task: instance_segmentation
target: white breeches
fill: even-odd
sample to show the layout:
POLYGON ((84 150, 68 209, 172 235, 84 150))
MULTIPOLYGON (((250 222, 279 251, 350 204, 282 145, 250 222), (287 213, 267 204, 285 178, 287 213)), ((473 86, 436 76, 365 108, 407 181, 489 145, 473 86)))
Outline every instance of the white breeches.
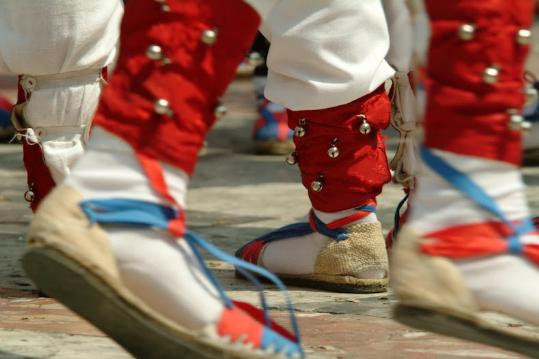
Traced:
POLYGON ((247 0, 265 16, 261 29, 271 43, 268 59, 268 81, 265 93, 267 98, 293 110, 322 109, 345 104, 365 95, 377 88, 393 75, 394 71, 385 59, 389 49, 389 32, 381 0, 279 0, 247 0))
POLYGON ((21 83, 27 94, 27 100, 21 110, 25 122, 24 127, 39 128, 40 138, 46 162, 56 182, 61 180, 68 174, 70 165, 82 154, 84 128, 89 124, 96 109, 101 89, 101 68, 111 65, 116 56, 119 34, 119 27, 123 11, 122 0, 52 0, 44 1, 22 0, 1 0, 0 5, 0 72, 24 75, 21 83))

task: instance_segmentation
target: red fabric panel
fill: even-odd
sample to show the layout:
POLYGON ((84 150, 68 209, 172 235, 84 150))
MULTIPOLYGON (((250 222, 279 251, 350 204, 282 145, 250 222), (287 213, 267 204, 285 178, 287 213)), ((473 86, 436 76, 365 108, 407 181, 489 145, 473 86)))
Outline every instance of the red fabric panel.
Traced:
POLYGON ((0 109, 4 110, 9 112, 13 106, 10 101, 2 97, 0 97, 0 109))
POLYGON ((158 1, 131 0, 126 3, 125 14, 121 30, 121 51, 117 66, 104 93, 94 123, 126 140, 136 151, 178 167, 191 174, 195 166, 198 153, 207 132, 215 121, 214 110, 219 98, 233 79, 238 65, 249 50, 259 24, 259 15, 241 0, 228 0, 225 7, 221 0, 187 0, 179 2, 168 2, 171 11, 163 12, 158 1), (152 44, 159 45, 171 63, 164 65, 159 61, 149 59, 145 54, 147 47, 152 44), (154 101, 160 98, 169 100, 173 115, 159 115, 154 112, 154 101), (203 31, 215 28, 218 32, 217 40, 212 46, 201 42, 203 31))
POLYGON ((240 255, 242 260, 255 264, 258 264, 259 257, 262 250, 265 246, 267 244, 265 241, 261 240, 257 240, 249 243, 243 248, 240 255))
MULTIPOLYGON (((444 256, 457 259, 467 259, 481 256, 510 253, 508 237, 512 235, 512 230, 506 225, 500 222, 486 222, 484 223, 459 225, 433 232, 424 235, 425 238, 436 239, 436 241, 429 241, 421 246, 422 252, 429 255, 440 256, 444 256)), ((527 244, 523 246, 523 254, 530 260, 539 265, 539 245, 533 244, 527 244)))
POLYGON ((169 222, 169 232, 178 238, 183 238, 186 230, 185 221, 185 215, 184 211, 171 194, 167 186, 163 170, 159 161, 140 153, 136 153, 137 158, 153 190, 165 200, 174 208, 177 210, 178 216, 169 222))
MULTIPOLYGON (((234 305, 235 305, 260 323, 265 325, 264 311, 248 303, 244 302, 237 301, 233 301, 234 305)), ((288 330, 271 319, 271 323, 270 329, 271 329, 282 336, 294 342, 297 342, 297 337, 288 330)))
POLYGON ((425 122, 426 146, 462 154, 498 160, 516 164, 521 162, 521 134, 508 128, 509 116, 506 112, 510 109, 521 109, 524 103, 523 88, 524 62, 530 47, 518 44, 516 40, 518 30, 531 27, 533 4, 531 0, 510 1, 506 0, 427 0, 426 3, 431 21, 432 37, 428 57, 427 78, 428 101, 425 122), (476 24, 475 37, 467 42, 458 37, 458 28, 465 23, 476 24), (500 69, 499 79, 495 84, 489 85, 483 81, 483 73, 486 68, 495 65, 500 69))
POLYGON ((231 338, 234 343, 242 336, 248 335, 244 342, 245 343, 249 342, 254 344, 255 348, 260 348, 262 341, 263 325, 258 321, 238 306, 236 305, 231 308, 224 308, 217 327, 218 334, 222 337, 226 336, 231 338))
POLYGON ((375 91, 350 103, 329 109, 305 111, 288 111, 289 127, 293 130, 299 123, 300 119, 306 118, 306 135, 302 137, 294 136, 296 152, 304 186, 308 191, 313 207, 321 211, 332 212, 353 208, 374 200, 381 191, 384 184, 391 180, 381 129, 385 128, 389 125, 390 115, 390 101, 382 86, 381 87, 375 91), (366 135, 360 133, 358 129, 362 121, 357 118, 360 113, 365 115, 373 130, 366 135), (311 188, 311 182, 315 181, 320 173, 324 176, 324 188, 319 192, 314 192, 311 188), (331 143, 334 138, 338 139, 337 146, 341 154, 336 158, 330 158, 327 153, 331 143))
POLYGON ((41 148, 38 143, 31 145, 23 140, 23 159, 27 174, 27 181, 28 187, 34 194, 34 201, 30 203, 31 210, 35 212, 41 202, 55 186, 55 183, 46 164, 45 163, 41 148))

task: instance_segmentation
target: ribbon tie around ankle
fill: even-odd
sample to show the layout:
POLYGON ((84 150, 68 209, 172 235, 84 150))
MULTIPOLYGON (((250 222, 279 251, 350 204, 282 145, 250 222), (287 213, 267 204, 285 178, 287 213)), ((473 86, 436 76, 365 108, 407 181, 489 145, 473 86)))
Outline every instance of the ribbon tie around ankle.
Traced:
MULTIPOLYGON (((152 186, 170 205, 164 205, 131 199, 94 199, 82 201, 80 207, 91 223, 140 226, 150 228, 165 230, 178 238, 183 237, 190 247, 202 270, 217 290, 224 304, 228 309, 237 306, 252 313, 257 309, 248 304, 231 300, 212 272, 207 266, 199 249, 203 249, 219 260, 232 264, 254 283, 259 290, 261 304, 263 308, 261 315, 266 327, 272 329, 296 343, 300 349, 300 337, 299 328, 287 289, 279 278, 265 269, 244 261, 224 252, 199 236, 185 229, 185 216, 184 212, 169 192, 160 165, 157 161, 139 154, 138 158, 152 186), (277 286, 283 293, 290 316, 290 321, 293 334, 283 333, 282 329, 270 319, 269 310, 261 284, 252 274, 265 279, 277 286)), ((282 346, 277 336, 270 331, 265 331, 263 341, 267 347, 272 345, 278 348, 282 346)))
POLYGON ((530 260, 539 265, 539 244, 524 244, 521 239, 523 235, 535 232, 537 229, 531 220, 527 219, 518 222, 509 220, 494 200, 480 187, 467 176, 449 164, 426 147, 422 146, 421 155, 424 162, 443 179, 483 209, 496 216, 497 220, 480 224, 460 225, 427 234, 425 237, 438 239, 434 242, 422 244, 422 252, 433 255, 441 255, 459 258, 467 258, 476 256, 509 253, 526 256, 530 260))
POLYGON ((252 263, 257 264, 259 256, 265 245, 271 242, 293 238, 300 237, 317 232, 335 240, 340 241, 348 239, 349 231, 345 226, 376 212, 376 203, 373 201, 354 209, 357 210, 351 215, 335 221, 326 224, 318 218, 313 209, 309 213, 308 222, 300 222, 287 225, 255 239, 247 243, 236 251, 236 257, 252 263))

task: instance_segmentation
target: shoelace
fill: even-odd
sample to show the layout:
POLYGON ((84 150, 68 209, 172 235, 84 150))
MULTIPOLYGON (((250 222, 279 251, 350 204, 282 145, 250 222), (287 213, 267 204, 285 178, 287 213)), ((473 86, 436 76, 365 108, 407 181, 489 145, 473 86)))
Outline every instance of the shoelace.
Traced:
POLYGON ((297 237, 300 237, 317 232, 322 234, 337 241, 343 241, 349 238, 349 232, 344 226, 367 216, 371 213, 376 213, 375 203, 358 206, 355 213, 342 219, 326 224, 317 217, 312 209, 309 213, 309 217, 308 222, 300 222, 287 225, 255 239, 245 244, 236 251, 235 256, 256 264, 261 247, 253 249, 252 244, 261 242, 265 245, 271 242, 297 237))
MULTIPOLYGON (((128 199, 97 199, 80 202, 80 206, 91 223, 126 225, 136 225, 165 230, 169 230, 171 222, 181 216, 176 209, 152 203, 128 199)), ((262 268, 237 258, 226 253, 194 233, 187 231, 184 236, 200 266, 205 274, 217 290, 225 306, 229 308, 233 307, 234 303, 228 296, 213 273, 206 265, 199 248, 203 249, 216 258, 240 268, 258 289, 266 327, 272 328, 267 302, 262 286, 252 273, 264 278, 276 285, 283 293, 290 316, 290 320, 296 343, 301 344, 299 328, 289 294, 285 286, 279 278, 272 273, 262 268)))
MULTIPOLYGON (((420 151, 423 161, 442 178, 467 197, 479 206, 494 215, 506 226, 512 231, 511 235, 506 237, 507 243, 507 250, 512 253, 522 255, 524 246, 521 241, 521 237, 525 234, 535 231, 537 229, 529 218, 518 224, 508 219, 504 213, 497 204, 485 191, 466 175, 450 165, 440 157, 436 155, 426 147, 422 146, 420 151)), ((539 264, 539 253, 534 251, 527 254, 529 258, 539 264)))
POLYGON ((400 230, 401 217, 401 213, 402 209, 407 202, 409 198, 409 194, 406 194, 401 200, 398 204, 395 210, 393 220, 394 224, 393 225, 393 230, 391 233, 391 242, 393 243, 396 241, 398 234, 400 230))

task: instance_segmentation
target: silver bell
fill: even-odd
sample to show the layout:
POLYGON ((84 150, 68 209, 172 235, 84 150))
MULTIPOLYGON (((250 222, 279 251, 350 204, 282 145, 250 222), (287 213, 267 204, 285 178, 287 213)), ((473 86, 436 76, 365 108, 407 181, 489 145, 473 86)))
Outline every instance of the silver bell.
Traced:
POLYGON ((306 133, 305 128, 301 127, 302 126, 296 126, 294 130, 294 135, 298 137, 304 137, 306 133))
POLYGON ((26 202, 32 203, 35 199, 35 195, 32 189, 28 189, 24 194, 24 198, 26 202))
POLYGON ((220 104, 214 109, 214 113, 217 118, 221 118, 227 114, 228 110, 226 106, 222 104, 220 104))
POLYGON ((154 106, 154 110, 157 114, 161 115, 165 115, 172 116, 172 110, 171 110, 169 102, 165 99, 159 99, 155 101, 154 106))
POLYGON ((319 175, 317 179, 315 181, 311 182, 311 189, 315 192, 320 192, 323 190, 324 186, 323 176, 321 175, 319 175))
POLYGON ((461 40, 465 41, 469 41, 475 38, 475 30, 476 29, 475 25, 471 24, 462 24, 458 29, 458 35, 461 40))
POLYGON ((522 123, 524 122, 524 117, 521 115, 517 113, 514 113, 510 115, 509 125, 510 129, 514 131, 518 131, 521 130, 522 123))
POLYGON ((338 157, 340 153, 338 148, 337 147, 333 145, 328 150, 328 155, 330 158, 334 158, 338 157))
POLYGON ((521 125, 521 131, 525 134, 527 134, 532 128, 533 127, 531 122, 525 121, 523 121, 521 125))
POLYGON ((161 10, 164 12, 168 12, 170 11, 170 7, 167 3, 167 0, 153 0, 156 2, 160 4, 161 6, 161 10))
POLYGON ((494 84, 498 81, 499 75, 499 68, 494 66, 492 66, 486 68, 483 73, 483 81, 488 84, 490 85, 494 84))
POLYGON ((146 55, 149 59, 154 60, 161 60, 163 56, 162 48, 160 46, 153 44, 149 46, 148 47, 146 51, 146 55))
POLYGON ((526 105, 529 105, 533 103, 538 99, 539 95, 536 89, 531 85, 527 85, 524 90, 525 95, 525 99, 526 105))
POLYGON ((306 119, 300 119, 298 126, 297 125, 294 129, 294 135, 297 137, 304 137, 306 133, 305 124, 306 126, 306 119))
POLYGON ((367 118, 365 115, 361 114, 357 116, 357 118, 362 121, 361 122, 359 126, 359 132, 364 135, 368 135, 371 131, 372 129, 370 124, 368 123, 367 118))
POLYGON ((331 144, 329 149, 328 149, 327 153, 330 158, 337 158, 340 154, 340 152, 337 146, 338 139, 334 139, 331 144))
POLYGON ((525 121, 524 117, 520 114, 518 110, 514 109, 510 109, 507 113, 511 116, 510 117, 508 125, 511 130, 516 131, 526 132, 530 130, 532 126, 530 122, 526 121, 525 121))
POLYGON ((532 32, 528 29, 520 29, 519 31, 518 29, 516 40, 518 44, 525 46, 525 45, 529 45, 531 42, 532 36, 532 32))
POLYGON ((260 53, 256 52, 251 52, 248 56, 247 60, 250 65, 253 66, 259 66, 263 64, 264 62, 264 60, 260 53))
POLYGON ((290 165, 295 165, 297 162, 297 156, 296 152, 291 152, 286 158, 286 163, 290 165))
POLYGON ((217 37, 218 35, 217 30, 213 29, 207 29, 209 30, 205 30, 202 34, 201 41, 206 44, 209 45, 213 45, 217 41, 217 37))

